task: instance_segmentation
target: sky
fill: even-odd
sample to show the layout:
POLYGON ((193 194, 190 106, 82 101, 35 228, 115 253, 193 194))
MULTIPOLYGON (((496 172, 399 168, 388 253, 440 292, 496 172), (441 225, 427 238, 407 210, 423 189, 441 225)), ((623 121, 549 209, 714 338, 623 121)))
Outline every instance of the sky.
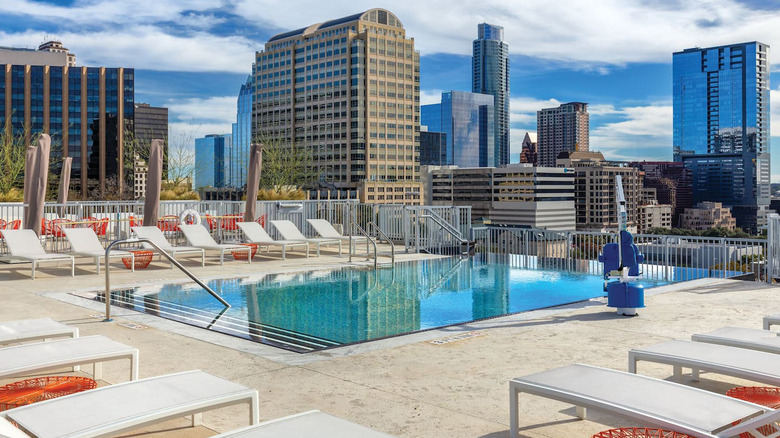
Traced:
MULTIPOLYGON (((236 117, 236 100, 241 85, 250 73, 254 55, 275 34, 377 7, 385 7, 399 18, 421 54, 421 104, 437 103, 443 90, 470 90, 472 41, 477 37, 477 24, 483 22, 503 26, 510 51, 511 153, 518 154, 525 133, 536 131, 536 111, 570 101, 589 102, 591 148, 614 160, 670 160, 672 155, 672 53, 683 49, 755 41, 780 49, 780 0, 483 0, 478 3, 464 0, 393 1, 390 5, 354 0, 304 1, 282 0, 1 0, 0 5, 0 46, 34 47, 48 39, 58 39, 76 55, 79 65, 136 68, 135 100, 169 108, 171 136, 228 133, 236 117)), ((780 180, 780 56, 771 54, 771 143, 773 183, 780 180)))

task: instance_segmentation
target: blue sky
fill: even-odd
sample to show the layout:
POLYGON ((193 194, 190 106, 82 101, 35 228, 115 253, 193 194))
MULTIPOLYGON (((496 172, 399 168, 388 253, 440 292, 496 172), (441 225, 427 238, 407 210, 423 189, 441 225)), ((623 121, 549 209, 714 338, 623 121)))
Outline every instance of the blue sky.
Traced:
MULTIPOLYGON (((671 160, 671 52, 694 46, 702 47, 757 40, 780 48, 780 0, 562 0, 556 1, 486 0, 476 3, 462 0, 396 1, 389 4, 339 0, 312 2, 269 0, 125 0, 56 0, 49 1, 17 0, 0 2, 0 46, 35 46, 47 38, 58 38, 78 56, 79 65, 135 67, 136 71, 136 101, 170 108, 172 136, 228 132, 235 117, 235 101, 240 86, 250 72, 253 56, 273 34, 377 7, 386 7, 399 17, 421 53, 421 103, 434 103, 443 90, 470 90, 471 42, 476 36, 477 24, 484 21, 503 26, 511 55, 511 142, 513 152, 518 152, 524 133, 535 130, 536 110, 569 101, 584 101, 590 104, 591 150, 600 150, 609 158, 625 160, 671 160)), ((771 56, 771 76, 773 181, 780 182, 780 144, 780 55, 771 56)))

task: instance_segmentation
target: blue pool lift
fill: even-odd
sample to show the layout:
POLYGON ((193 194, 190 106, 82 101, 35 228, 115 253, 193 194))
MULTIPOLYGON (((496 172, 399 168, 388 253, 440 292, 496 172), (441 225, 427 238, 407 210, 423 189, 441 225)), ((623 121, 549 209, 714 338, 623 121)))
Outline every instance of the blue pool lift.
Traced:
POLYGON ((630 316, 637 316, 636 309, 644 307, 644 290, 641 284, 635 283, 643 277, 638 264, 644 262, 644 256, 640 253, 638 248, 633 242, 633 236, 626 230, 627 218, 626 204, 622 184, 622 179, 620 175, 616 175, 616 185, 618 220, 619 230, 617 243, 609 243, 604 246, 602 252, 599 256, 599 262, 603 263, 605 284, 603 289, 607 292, 608 300, 607 306, 616 308, 618 314, 630 316))

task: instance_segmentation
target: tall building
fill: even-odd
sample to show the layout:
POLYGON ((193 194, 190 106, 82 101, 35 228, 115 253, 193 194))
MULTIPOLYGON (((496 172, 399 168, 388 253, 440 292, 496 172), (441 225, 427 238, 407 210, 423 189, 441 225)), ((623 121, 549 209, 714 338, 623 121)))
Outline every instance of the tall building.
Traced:
POLYGON ((447 165, 447 134, 440 132, 429 132, 426 126, 422 125, 420 132, 420 162, 421 166, 440 166, 447 165))
POLYGON ((664 205, 670 205, 672 209, 672 225, 676 226, 679 222, 679 218, 686 208, 693 208, 692 197, 692 181, 690 169, 686 169, 683 163, 679 162, 630 162, 629 166, 638 168, 644 174, 643 187, 655 189, 658 203, 664 205))
POLYGON ((637 218, 641 189, 641 175, 637 168, 625 166, 621 163, 614 163, 606 161, 600 152, 564 152, 557 161, 558 167, 573 168, 575 175, 575 201, 577 230, 603 232, 618 230, 618 218, 616 206, 616 193, 615 176, 621 175, 627 211, 627 226, 630 232, 636 232, 639 222, 637 218))
MULTIPOLYGON (((168 108, 162 107, 153 107, 146 103, 136 103, 134 106, 135 111, 134 116, 133 128, 134 138, 139 145, 150 145, 153 139, 168 140, 168 108)), ((146 189, 146 175, 148 170, 147 163, 141 158, 137 152, 134 152, 133 169, 133 188, 134 199, 138 199, 144 196, 146 189)), ((167 170, 167 154, 164 154, 164 164, 163 162, 164 174, 167 170)))
POLYGON ((673 141, 675 161, 681 161, 693 173, 693 203, 708 201, 720 202, 730 208, 738 226, 754 232, 762 223, 770 200, 769 114, 770 102, 769 67, 769 46, 758 41, 710 48, 694 48, 673 54, 673 141))
POLYGON ((473 43, 472 74, 472 89, 473 93, 488 94, 494 97, 495 132, 494 151, 493 155, 495 159, 493 166, 503 166, 509 163, 510 143, 509 135, 510 129, 509 117, 510 91, 509 49, 507 43, 503 41, 504 27, 483 23, 478 25, 478 38, 473 43))
POLYGON ((134 116, 134 70, 129 68, 85 67, 74 66, 75 58, 58 42, 43 43, 40 50, 0 48, 0 127, 10 118, 15 134, 24 133, 28 139, 35 133, 48 133, 52 139, 52 158, 72 157, 71 190, 86 198, 90 192, 103 195, 108 191, 124 192, 125 186, 124 170, 125 162, 132 162, 133 157, 124 157, 124 133, 132 124, 134 116))
POLYGON ((520 156, 520 163, 527 163, 535 166, 538 161, 538 156, 537 137, 536 133, 526 132, 525 136, 523 140, 522 145, 520 156))
POLYGON ((230 149, 230 167, 227 185, 236 188, 242 188, 246 185, 249 156, 252 133, 252 102, 253 96, 252 83, 253 79, 252 76, 248 76, 246 82, 241 85, 237 102, 237 122, 232 125, 232 145, 230 149))
POLYGON ((421 185, 419 181, 419 53, 415 51, 413 38, 408 38, 401 22, 395 15, 385 9, 371 9, 364 12, 275 35, 266 43, 264 51, 256 53, 254 72, 255 89, 252 133, 262 139, 271 139, 288 147, 303 147, 311 151, 315 167, 320 171, 321 184, 347 192, 357 190, 363 202, 377 202, 380 190, 384 193, 382 202, 420 204, 421 185))
POLYGON ((555 167, 558 156, 561 152, 587 152, 589 148, 589 115, 587 111, 587 103, 577 102, 564 103, 556 108, 543 109, 537 112, 537 141, 538 165, 548 167, 555 167))
POLYGON ((732 216, 731 211, 720 203, 714 202, 703 202, 698 204, 693 208, 686 208, 684 212, 681 216, 681 228, 699 231, 706 231, 716 227, 730 230, 734 230, 736 226, 736 220, 732 216))
POLYGON ((575 231, 575 175, 572 169, 558 168, 543 168, 520 164, 515 164, 500 168, 489 167, 471 168, 432 168, 428 181, 431 186, 429 190, 432 205, 457 206, 472 206, 472 217, 476 220, 486 220, 496 224, 505 224, 533 228, 571 231, 575 231))
POLYGON ((440 165, 455 165, 461 167, 497 167, 497 160, 495 155, 494 114, 493 96, 484 94, 456 91, 442 92, 441 104, 422 105, 421 110, 421 124, 432 127, 437 131, 446 134, 446 162, 440 165))
POLYGON ((223 188, 227 186, 227 182, 230 163, 230 158, 229 153, 232 142, 232 138, 230 134, 210 134, 195 140, 195 172, 193 184, 193 189, 197 190, 204 187, 223 188))

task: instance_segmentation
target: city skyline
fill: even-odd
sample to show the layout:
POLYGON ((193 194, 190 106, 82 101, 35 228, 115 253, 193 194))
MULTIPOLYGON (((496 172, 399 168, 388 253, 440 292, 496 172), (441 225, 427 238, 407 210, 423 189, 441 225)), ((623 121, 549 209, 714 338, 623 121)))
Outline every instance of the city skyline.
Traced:
MULTIPOLYGON (((634 160, 670 160, 672 156, 672 53, 694 46, 705 47, 758 40, 780 48, 780 29, 773 25, 780 17, 779 2, 737 1, 715 1, 686 4, 662 3, 652 7, 639 2, 601 2, 581 6, 572 1, 543 8, 534 4, 511 6, 489 1, 479 10, 455 3, 444 12, 438 6, 399 2, 392 7, 421 51, 421 104, 435 102, 443 90, 470 90, 471 52, 476 24, 486 21, 504 27, 512 64, 511 123, 512 161, 516 161, 525 131, 535 132, 537 110, 570 101, 588 101, 591 118, 591 149, 602 151, 609 159, 634 160)), ((236 97, 250 69, 253 56, 274 33, 366 10, 373 5, 335 2, 301 10, 277 6, 273 3, 202 1, 184 6, 162 1, 119 5, 101 1, 52 3, 23 1, 0 5, 0 15, 7 24, 0 34, 0 45, 37 46, 46 36, 58 38, 78 56, 79 65, 125 65, 136 68, 136 100, 170 108, 173 130, 195 125, 199 136, 211 133, 228 133, 235 118, 236 97), (100 14, 103 22, 95 23, 94 14, 100 14)), ((780 69, 775 56, 771 77, 771 115, 780 116, 780 69)), ((780 181, 780 154, 773 154, 773 181, 780 181)), ((780 145, 780 125, 772 127, 772 145, 780 145)))

